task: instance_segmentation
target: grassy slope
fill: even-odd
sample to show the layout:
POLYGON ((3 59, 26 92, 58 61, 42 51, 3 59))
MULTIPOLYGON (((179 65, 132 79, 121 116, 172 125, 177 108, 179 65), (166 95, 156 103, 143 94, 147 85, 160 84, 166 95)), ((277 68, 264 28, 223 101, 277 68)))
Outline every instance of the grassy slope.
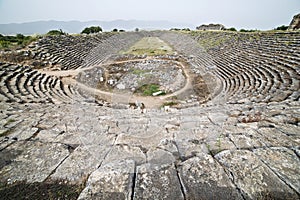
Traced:
POLYGON ((149 55, 160 55, 171 54, 173 53, 173 49, 167 44, 163 41, 161 40, 157 37, 145 37, 136 43, 126 51, 121 53, 125 54, 144 55, 144 54, 149 55))

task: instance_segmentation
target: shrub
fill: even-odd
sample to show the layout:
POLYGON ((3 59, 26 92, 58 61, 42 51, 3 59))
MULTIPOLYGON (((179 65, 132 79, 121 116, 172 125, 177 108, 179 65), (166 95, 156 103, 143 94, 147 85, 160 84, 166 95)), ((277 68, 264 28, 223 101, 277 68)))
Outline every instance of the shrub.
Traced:
POLYGON ((18 34, 17 33, 16 38, 22 40, 26 37, 25 36, 21 34, 18 34))
POLYGON ((152 96, 153 93, 160 91, 159 89, 159 85, 155 84, 145 84, 143 85, 139 88, 138 88, 137 92, 141 92, 144 96, 152 96))
POLYGON ((51 30, 46 34, 49 35, 66 35, 65 31, 64 33, 61 29, 59 30, 51 30))
POLYGON ((0 35, 0 48, 6 48, 15 47, 20 45, 24 46, 28 44, 36 39, 36 37, 29 36, 25 36, 21 34, 17 34, 16 36, 6 36, 0 35))
POLYGON ((98 26, 90 26, 92 27, 88 27, 84 29, 81 33, 84 34, 82 33, 88 34, 102 32, 102 28, 98 26))
POLYGON ((114 30, 113 28, 113 32, 118 32, 118 29, 115 28, 114 30))
POLYGON ((241 29, 240 32, 257 32, 259 30, 255 30, 251 29, 252 30, 241 29))
POLYGON ((171 28, 170 31, 180 31, 180 29, 178 28, 171 28))
POLYGON ((229 28, 225 30, 232 31, 238 31, 233 27, 229 28))
POLYGON ((284 31, 288 29, 288 26, 284 25, 283 25, 281 26, 280 26, 274 29, 275 30, 280 30, 284 31))

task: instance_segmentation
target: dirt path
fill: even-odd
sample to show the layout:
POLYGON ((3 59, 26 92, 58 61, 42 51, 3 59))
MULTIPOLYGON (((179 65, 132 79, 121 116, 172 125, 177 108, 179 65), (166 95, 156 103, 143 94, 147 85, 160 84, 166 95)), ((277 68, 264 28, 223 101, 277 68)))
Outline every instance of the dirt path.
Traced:
POLYGON ((86 68, 82 68, 74 70, 65 70, 57 71, 39 70, 39 71, 48 75, 51 75, 61 77, 63 83, 76 86, 83 90, 88 92, 95 96, 99 97, 111 103, 120 103, 139 102, 143 102, 147 108, 157 108, 161 106, 167 99, 178 95, 193 87, 192 86, 190 74, 188 67, 181 62, 172 60, 174 62, 180 65, 186 78, 186 82, 183 88, 172 93, 164 96, 157 97, 147 96, 147 97, 136 95, 132 93, 109 92, 93 88, 86 85, 75 80, 75 76, 76 76, 81 72, 97 67, 106 66, 113 64, 121 64, 129 62, 152 60, 156 58, 150 57, 139 59, 133 59, 121 61, 111 62, 107 62, 99 65, 93 66, 86 68))

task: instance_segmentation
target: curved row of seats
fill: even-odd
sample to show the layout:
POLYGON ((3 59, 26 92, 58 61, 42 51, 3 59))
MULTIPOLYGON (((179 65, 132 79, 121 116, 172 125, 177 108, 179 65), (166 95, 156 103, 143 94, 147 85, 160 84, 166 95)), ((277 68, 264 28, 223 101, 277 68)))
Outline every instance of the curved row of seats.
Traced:
POLYGON ((299 101, 299 79, 300 77, 298 72, 300 61, 298 57, 300 44, 299 41, 299 34, 293 33, 271 33, 273 34, 265 33, 256 35, 257 40, 250 42, 249 41, 249 35, 245 35, 248 37, 242 40, 240 39, 235 42, 231 41, 230 45, 224 45, 221 47, 212 49, 208 49, 208 53, 213 56, 215 62, 217 63, 219 74, 226 74, 228 78, 224 79, 226 86, 225 89, 230 99, 240 99, 245 97, 251 96, 251 101, 259 102, 280 101, 287 99, 295 101, 299 101), (250 86, 251 87, 237 84, 237 82, 243 82, 250 80, 250 86))
POLYGON ((220 78, 223 84, 223 91, 228 99, 228 102, 244 102, 249 100, 253 102, 259 102, 282 101, 286 100, 299 101, 300 77, 300 32, 278 33, 254 33, 248 34, 224 32, 191 32, 191 39, 186 35, 179 35, 175 33, 169 33, 162 37, 187 56, 193 55, 193 61, 195 63, 196 68, 209 70, 220 78), (198 41, 196 45, 190 40, 198 41))
POLYGON ((59 78, 41 73, 36 70, 34 70, 27 66, 22 66, 13 64, 5 63, 0 63, 0 101, 9 103, 13 102, 22 103, 71 103, 75 101, 83 101, 86 99, 79 92, 76 88, 69 85, 64 84, 59 78))
POLYGON ((112 36, 112 33, 102 33, 104 34, 86 35, 80 35, 74 36, 70 35, 56 36, 46 36, 41 39, 34 44, 30 46, 32 54, 34 59, 47 61, 53 65, 60 65, 61 69, 73 69, 78 67, 84 62, 84 58, 87 56, 90 51, 98 45, 104 40, 112 36))
POLYGON ((31 54, 34 59, 46 61, 52 65, 59 65, 60 69, 64 70, 75 69, 81 67, 85 67, 95 65, 101 63, 111 55, 118 52, 122 49, 126 49, 136 41, 140 39, 142 34, 138 33, 99 33, 101 34, 89 35, 80 35, 74 36, 70 35, 56 36, 48 36, 44 37, 37 42, 31 46, 31 54))
POLYGON ((124 32, 126 33, 121 33, 113 36, 107 39, 102 41, 101 43, 91 50, 85 58, 83 63, 81 67, 85 67, 97 65, 115 56, 113 54, 117 54, 121 52, 119 51, 126 50, 136 42, 141 39, 144 35, 145 34, 137 32, 129 33, 124 32))

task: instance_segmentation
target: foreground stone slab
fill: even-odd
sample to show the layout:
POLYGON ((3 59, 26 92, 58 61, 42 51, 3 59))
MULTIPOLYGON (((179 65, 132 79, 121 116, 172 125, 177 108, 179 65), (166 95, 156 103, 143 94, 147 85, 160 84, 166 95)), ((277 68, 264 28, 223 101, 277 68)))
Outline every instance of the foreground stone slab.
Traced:
POLYGON ((74 151, 62 164, 51 177, 53 179, 66 179, 73 182, 79 182, 86 178, 92 171, 96 170, 103 160, 105 156, 108 152, 110 148, 109 146, 99 145, 84 145, 77 147, 74 151))
POLYGON ((255 131, 251 129, 245 129, 238 133, 233 133, 227 132, 229 135, 230 140, 235 144, 238 149, 248 149, 266 146, 263 142, 264 141, 262 136, 258 133, 255 131))
POLYGON ((255 155, 255 154, 247 150, 228 151, 228 150, 220 153, 215 156, 217 160, 221 163, 232 176, 234 184, 239 188, 242 194, 245 199, 297 199, 298 195, 288 186, 272 171, 263 163, 255 155))
POLYGON ((293 188, 299 195, 300 193, 300 163, 299 159, 295 153, 291 150, 284 147, 273 147, 275 148, 265 149, 260 149, 254 150, 254 153, 267 165, 285 182, 293 188))
POLYGON ((134 199, 184 199, 184 196, 181 190, 181 187, 174 164, 162 165, 153 165, 148 163, 137 167, 137 175, 135 184, 134 195, 134 199))
POLYGON ((288 136, 275 128, 261 128, 257 131, 262 135, 262 139, 264 143, 268 146, 274 147, 275 146, 295 146, 300 145, 296 140, 293 140, 293 138, 288 136))
POLYGON ((150 149, 147 153, 147 161, 152 164, 161 165, 170 164, 175 162, 175 158, 174 155, 169 152, 165 150, 159 149, 150 149))
MULTIPOLYGON (((3 167, 0 171, 0 177, 1 182, 12 183, 18 181, 37 182, 41 182, 45 180, 61 163, 69 154, 68 148, 66 145, 55 143, 44 143, 28 141, 14 143, 5 150, 12 152, 20 152, 14 159, 10 160, 10 164, 3 167)), ((4 157, 3 152, 0 152, 0 157, 4 157)))
POLYGON ((222 166, 215 161, 211 155, 201 153, 203 154, 198 154, 199 157, 195 157, 191 158, 184 162, 179 165, 178 170, 185 189, 186 199, 242 199, 242 197, 237 190, 223 169, 222 166))
POLYGON ((86 187, 81 193, 78 200, 93 199, 131 199, 133 183, 133 179, 135 171, 135 162, 132 160, 121 160, 123 161, 118 161, 106 164, 102 166, 91 174, 87 182, 86 187))
POLYGON ((133 160, 138 164, 145 163, 146 161, 146 157, 141 148, 137 147, 133 147, 128 145, 114 145, 111 149, 110 151, 105 158, 105 159, 102 164, 107 164, 111 162, 122 160, 122 159, 127 160, 133 160))
POLYGON ((176 144, 178 148, 180 158, 183 160, 185 160, 197 155, 200 153, 208 153, 209 151, 206 144, 200 143, 200 141, 198 140, 189 140, 188 139, 184 140, 176 141, 176 144))

